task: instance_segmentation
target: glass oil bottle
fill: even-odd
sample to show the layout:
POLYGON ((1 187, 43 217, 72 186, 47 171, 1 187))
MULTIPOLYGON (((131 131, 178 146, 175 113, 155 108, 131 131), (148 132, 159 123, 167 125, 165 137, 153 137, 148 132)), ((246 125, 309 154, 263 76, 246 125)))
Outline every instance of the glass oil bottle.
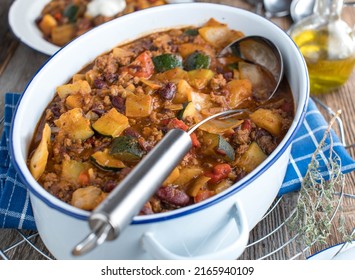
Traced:
POLYGON ((343 0, 316 0, 313 13, 312 15, 293 25, 289 30, 289 34, 298 46, 304 57, 307 64, 310 80, 310 90, 311 94, 327 93, 342 86, 348 79, 352 73, 355 62, 355 32, 340 17, 343 5, 343 0))

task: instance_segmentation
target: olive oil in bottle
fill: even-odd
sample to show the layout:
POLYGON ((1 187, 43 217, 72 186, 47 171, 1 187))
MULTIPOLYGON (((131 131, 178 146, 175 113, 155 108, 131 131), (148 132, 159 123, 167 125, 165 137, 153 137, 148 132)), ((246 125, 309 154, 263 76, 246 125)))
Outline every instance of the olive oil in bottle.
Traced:
POLYGON ((348 79, 352 73, 355 63, 355 41, 353 37, 352 31, 346 23, 340 19, 340 14, 343 3, 343 0, 316 0, 314 14, 294 25, 289 32, 294 41, 298 46, 306 61, 310 79, 310 90, 311 94, 325 93, 335 89, 343 85, 348 79))

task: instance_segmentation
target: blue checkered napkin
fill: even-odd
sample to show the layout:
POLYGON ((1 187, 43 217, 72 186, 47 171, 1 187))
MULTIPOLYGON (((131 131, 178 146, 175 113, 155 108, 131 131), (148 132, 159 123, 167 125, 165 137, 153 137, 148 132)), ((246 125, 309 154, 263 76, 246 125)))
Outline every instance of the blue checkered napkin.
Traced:
MULTIPOLYGON (((293 141, 290 160, 288 166, 284 181, 280 190, 279 195, 299 190, 301 186, 302 180, 307 171, 312 156, 319 144, 328 126, 328 124, 316 106, 313 100, 310 99, 304 121, 297 133, 293 141)), ((355 168, 355 161, 350 156, 337 136, 335 132, 331 130, 333 146, 333 151, 338 155, 341 160, 341 169, 344 174, 353 171, 355 168)), ((329 153, 331 140, 328 137, 325 143, 324 147, 320 153, 320 157, 317 157, 319 164, 318 170, 326 180, 328 173, 327 164, 331 154, 329 153)))
MULTIPOLYGON (((10 126, 14 109, 19 99, 20 94, 13 94, 9 93, 5 95, 5 124, 0 147, 0 176, 1 180, 0 191, 0 228, 36 229, 27 189, 19 179, 17 174, 10 160, 8 149, 8 141, 10 126)), ((327 128, 328 124, 320 113, 312 100, 310 100, 305 120, 303 124, 298 131, 294 140, 291 153, 291 157, 284 182, 280 191, 280 195, 299 190, 301 186, 302 177, 305 175, 312 155, 327 128)), ((349 172, 355 169, 355 162, 349 155, 332 130, 334 151, 341 157, 342 165, 342 170, 344 173, 349 172)), ((329 143, 324 147, 324 153, 321 157, 326 160, 329 156, 329 143)), ((323 162, 319 162, 322 169, 323 175, 326 176, 327 172, 323 162)))
POLYGON ((29 193, 25 185, 20 180, 10 159, 8 148, 9 135, 12 118, 13 113, 20 96, 19 94, 14 94, 8 93, 5 96, 4 127, 4 128, 0 144, 0 228, 36 229, 35 223, 32 210, 29 199, 29 193))

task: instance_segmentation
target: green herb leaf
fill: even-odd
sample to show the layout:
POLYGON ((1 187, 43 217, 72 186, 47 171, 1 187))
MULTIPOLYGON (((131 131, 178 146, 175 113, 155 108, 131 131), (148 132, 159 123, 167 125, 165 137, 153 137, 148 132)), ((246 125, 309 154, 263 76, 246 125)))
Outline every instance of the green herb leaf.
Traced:
POLYGON ((184 34, 188 36, 197 36, 199 34, 198 29, 188 29, 184 31, 184 34))
POLYGON ((79 7, 76 5, 70 4, 72 5, 67 6, 64 11, 63 14, 64 16, 68 18, 71 23, 72 23, 76 22, 78 15, 79 7))

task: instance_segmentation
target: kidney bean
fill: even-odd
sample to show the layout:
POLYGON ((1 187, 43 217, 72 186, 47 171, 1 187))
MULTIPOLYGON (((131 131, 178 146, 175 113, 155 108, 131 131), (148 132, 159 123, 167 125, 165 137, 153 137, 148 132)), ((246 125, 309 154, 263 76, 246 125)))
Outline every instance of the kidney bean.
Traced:
POLYGON ((103 189, 104 192, 108 192, 108 193, 112 191, 117 185, 117 183, 113 180, 109 180, 104 184, 103 189))
POLYGON ((114 108, 115 107, 120 113, 124 114, 125 112, 125 100, 122 96, 118 95, 117 96, 113 96, 111 99, 111 102, 114 108))
POLYGON ((143 150, 147 152, 153 149, 154 146, 146 141, 143 137, 139 137, 138 139, 138 143, 143 150))
POLYGON ((168 186, 166 187, 160 187, 156 193, 156 196, 163 201, 170 204, 175 206, 182 207, 188 205, 190 202, 190 197, 184 192, 172 186, 168 186))
POLYGON ((94 85, 97 89, 101 89, 107 87, 107 83, 101 78, 98 78, 94 79, 94 85))
POLYGON ((139 214, 141 215, 145 215, 154 214, 153 209, 152 211, 152 207, 150 203, 151 202, 147 202, 142 208, 139 214))
POLYGON ((50 109, 53 114, 55 118, 59 118, 61 115, 61 105, 58 103, 53 103, 52 107, 50 109))
POLYGON ((130 127, 126 128, 124 131, 124 135, 127 135, 135 138, 139 138, 141 136, 137 131, 130 127))
POLYGON ((232 80, 233 78, 233 72, 225 72, 224 74, 223 72, 223 77, 228 81, 232 80))
POLYGON ((176 87, 175 83, 169 82, 168 83, 163 86, 163 87, 158 90, 158 94, 160 94, 162 98, 168 100, 172 100, 174 98, 176 91, 176 87))

